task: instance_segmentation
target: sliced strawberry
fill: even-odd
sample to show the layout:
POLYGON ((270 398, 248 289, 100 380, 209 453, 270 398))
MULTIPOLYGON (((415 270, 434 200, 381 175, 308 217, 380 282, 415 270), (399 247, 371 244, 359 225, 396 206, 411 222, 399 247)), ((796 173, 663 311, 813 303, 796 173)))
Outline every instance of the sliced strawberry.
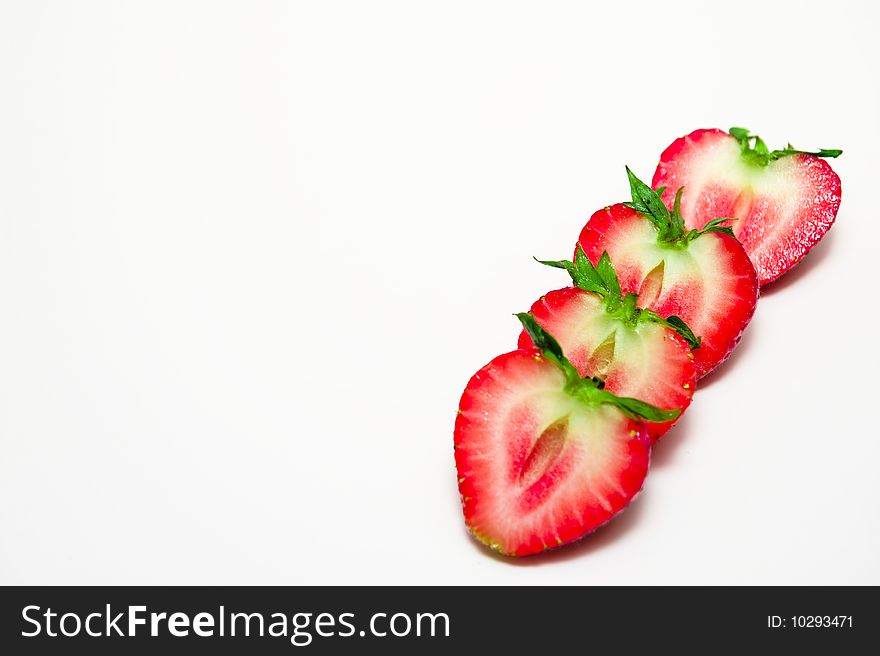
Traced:
POLYGON ((836 217, 841 200, 841 180, 822 157, 838 157, 842 151, 825 149, 812 153, 795 150, 790 145, 785 149, 771 152, 760 138, 741 128, 731 128, 730 133, 715 129, 697 130, 673 142, 662 154, 653 179, 653 187, 665 187, 664 200, 671 208, 675 191, 682 187, 681 213, 688 228, 699 228, 715 217, 729 217, 737 219, 730 225, 754 263, 761 285, 773 281, 796 265, 830 228, 836 217))
MULTIPOLYGON (((700 342, 685 324, 676 317, 665 319, 651 311, 637 308, 637 295, 632 293, 622 296, 617 278, 606 253, 595 268, 579 248, 574 261, 544 262, 549 265, 568 269, 576 286, 549 292, 533 304, 530 311, 539 324, 556 337, 566 355, 582 376, 597 376, 605 381, 605 388, 617 395, 635 397, 659 407, 685 409, 690 404, 698 376, 691 347, 699 347, 700 342)), ((647 424, 648 434, 654 442, 676 422, 647 424)), ((521 349, 534 348, 527 330, 522 330, 518 344, 521 349)))
POLYGON ((593 215, 580 234, 579 245, 592 262, 597 262, 606 250, 615 264, 622 291, 639 293, 639 306, 650 308, 662 317, 679 316, 702 340, 701 346, 694 351, 698 375, 702 377, 723 361, 737 343, 754 312, 758 296, 757 276, 748 256, 729 228, 714 219, 700 229, 686 230, 677 206, 669 213, 658 195, 627 170, 630 180, 633 202, 606 207, 593 215))
POLYGON ((538 348, 522 349, 497 357, 473 376, 462 395, 455 427, 455 455, 465 522, 473 534, 489 547, 507 555, 530 555, 571 542, 595 530, 623 509, 641 489, 649 465, 650 441, 640 417, 665 422, 677 416, 678 410, 664 411, 631 398, 618 397, 605 390, 598 379, 581 378, 572 364, 564 357, 558 343, 528 314, 519 315, 538 348))

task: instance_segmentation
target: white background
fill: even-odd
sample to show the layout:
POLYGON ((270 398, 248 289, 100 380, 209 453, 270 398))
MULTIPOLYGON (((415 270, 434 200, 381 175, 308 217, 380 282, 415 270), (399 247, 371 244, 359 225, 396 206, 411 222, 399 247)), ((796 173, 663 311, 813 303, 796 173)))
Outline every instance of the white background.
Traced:
POLYGON ((228 584, 453 583, 880 584, 880 432, 877 428, 878 115, 878 10, 873 2, 600 3, 364 2, 2 2, 0 15, 0 583, 228 584), (704 384, 682 424, 658 446, 644 493, 619 519, 575 547, 514 563, 489 554, 466 535, 457 497, 451 435, 458 398, 470 375, 492 357, 513 348, 519 329, 512 312, 525 310, 542 291, 565 285, 565 275, 533 263, 531 256, 566 257, 590 212, 627 196, 624 163, 649 180, 662 148, 694 128, 744 125, 763 135, 770 146, 840 147, 844 198, 835 228, 798 270, 767 291, 736 355, 704 384))

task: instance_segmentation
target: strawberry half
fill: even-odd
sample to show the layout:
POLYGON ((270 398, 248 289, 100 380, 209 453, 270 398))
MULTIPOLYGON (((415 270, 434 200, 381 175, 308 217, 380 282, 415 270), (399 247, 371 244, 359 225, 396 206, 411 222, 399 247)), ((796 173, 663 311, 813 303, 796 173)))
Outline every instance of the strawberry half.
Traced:
MULTIPOLYGON (((637 295, 632 292, 622 295, 618 279, 607 253, 602 255, 595 268, 581 249, 577 248, 574 261, 547 261, 542 264, 567 269, 575 286, 549 292, 532 305, 530 312, 541 326, 556 337, 563 350, 582 376, 595 376, 605 380, 605 389, 618 395, 638 398, 655 406, 685 410, 691 401, 698 376, 691 349, 700 347, 700 341, 680 318, 672 316, 665 319, 652 310, 639 308, 637 295)), ((647 431, 653 442, 671 428, 675 421, 647 424, 647 431)), ((529 332, 523 329, 517 346, 522 349, 534 348, 529 332)))
POLYGON ((757 273, 742 245, 724 223, 727 219, 712 219, 700 229, 686 229, 680 211, 681 191, 677 194, 671 213, 665 206, 659 194, 642 182, 627 168, 633 201, 607 207, 593 214, 581 232, 578 244, 592 263, 597 263, 606 250, 614 262, 622 292, 637 292, 640 306, 649 308, 662 317, 678 316, 703 340, 694 353, 699 378, 704 376, 726 358, 738 341, 753 315, 758 297, 757 273))
POLYGON ((798 151, 789 144, 786 149, 770 151, 761 139, 742 128, 731 128, 729 133, 716 129, 697 130, 673 142, 663 153, 653 178, 653 187, 665 187, 664 201, 671 207, 674 191, 682 187, 681 213, 688 228, 698 228, 715 217, 731 217, 737 219, 732 225, 733 231, 751 257, 762 285, 773 281, 796 265, 823 237, 835 220, 841 200, 841 180, 824 159, 838 157, 843 151, 827 149, 811 152, 798 151))
POLYGON ((558 342, 528 314, 517 314, 537 348, 517 350, 495 358, 472 377, 461 398, 454 434, 455 455, 465 523, 477 539, 503 554, 520 556, 533 554, 577 540, 602 525, 623 509, 641 489, 648 467, 651 444, 642 420, 669 421, 679 415, 679 410, 663 410, 635 399, 613 395, 598 378, 582 378, 573 364, 566 359, 558 342))

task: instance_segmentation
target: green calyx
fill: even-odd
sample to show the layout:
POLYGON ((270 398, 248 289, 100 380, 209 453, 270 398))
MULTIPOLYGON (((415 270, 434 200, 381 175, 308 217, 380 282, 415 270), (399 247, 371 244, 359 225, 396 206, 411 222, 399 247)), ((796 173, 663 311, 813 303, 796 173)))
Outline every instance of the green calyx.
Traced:
POLYGON ((606 312, 631 328, 635 328, 639 323, 648 321, 661 324, 673 330, 686 340, 691 349, 700 347, 701 341, 680 317, 673 315, 665 319, 655 312, 646 308, 637 307, 638 295, 633 292, 622 293, 618 277, 607 252, 603 252, 595 268, 579 244, 576 250, 574 261, 563 260, 557 261, 537 261, 542 264, 567 271, 576 287, 599 295, 604 301, 606 312))
POLYGON ((770 151, 763 140, 759 136, 750 134, 748 128, 732 127, 729 132, 740 144, 742 158, 747 162, 756 166, 766 166, 771 162, 786 156, 797 154, 805 154, 825 158, 835 158, 841 155, 843 151, 839 149, 821 149, 817 151, 807 151, 797 150, 790 144, 784 149, 770 151))
POLYGON ((681 413, 680 409, 662 409, 637 399, 618 396, 604 389, 604 381, 597 377, 582 377, 574 366, 565 356, 557 340, 539 325, 532 315, 528 313, 515 314, 531 338, 534 344, 542 353, 545 358, 558 366, 565 376, 565 391, 574 398, 590 406, 597 406, 605 404, 614 405, 627 416, 634 420, 655 422, 665 422, 673 420, 681 413))
POLYGON ((681 212, 681 198, 684 188, 680 187, 676 192, 672 212, 669 211, 662 199, 665 187, 653 190, 626 167, 630 185, 632 201, 623 204, 638 212, 650 220, 658 231, 658 244, 668 247, 684 249, 692 241, 704 234, 712 232, 727 234, 736 238, 731 227, 722 224, 736 219, 730 218, 717 218, 710 221, 700 230, 686 228, 681 212))
POLYGON ((565 269, 570 275, 575 286, 587 291, 593 292, 603 297, 610 312, 621 306, 623 298, 617 275, 612 265, 607 252, 603 252, 595 268, 579 244, 576 250, 574 261, 563 260, 557 261, 545 261, 534 259, 542 264, 556 268, 565 269))

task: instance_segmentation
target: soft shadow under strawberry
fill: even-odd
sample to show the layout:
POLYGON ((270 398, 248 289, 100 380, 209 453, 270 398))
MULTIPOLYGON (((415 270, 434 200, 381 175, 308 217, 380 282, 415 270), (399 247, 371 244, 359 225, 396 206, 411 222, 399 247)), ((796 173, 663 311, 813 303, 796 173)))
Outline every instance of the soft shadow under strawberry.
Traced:
POLYGON ((693 439, 698 439, 693 434, 695 424, 686 417, 678 423, 652 448, 651 463, 651 469, 655 469, 665 467, 675 461, 676 454, 684 445, 688 443, 693 439))

